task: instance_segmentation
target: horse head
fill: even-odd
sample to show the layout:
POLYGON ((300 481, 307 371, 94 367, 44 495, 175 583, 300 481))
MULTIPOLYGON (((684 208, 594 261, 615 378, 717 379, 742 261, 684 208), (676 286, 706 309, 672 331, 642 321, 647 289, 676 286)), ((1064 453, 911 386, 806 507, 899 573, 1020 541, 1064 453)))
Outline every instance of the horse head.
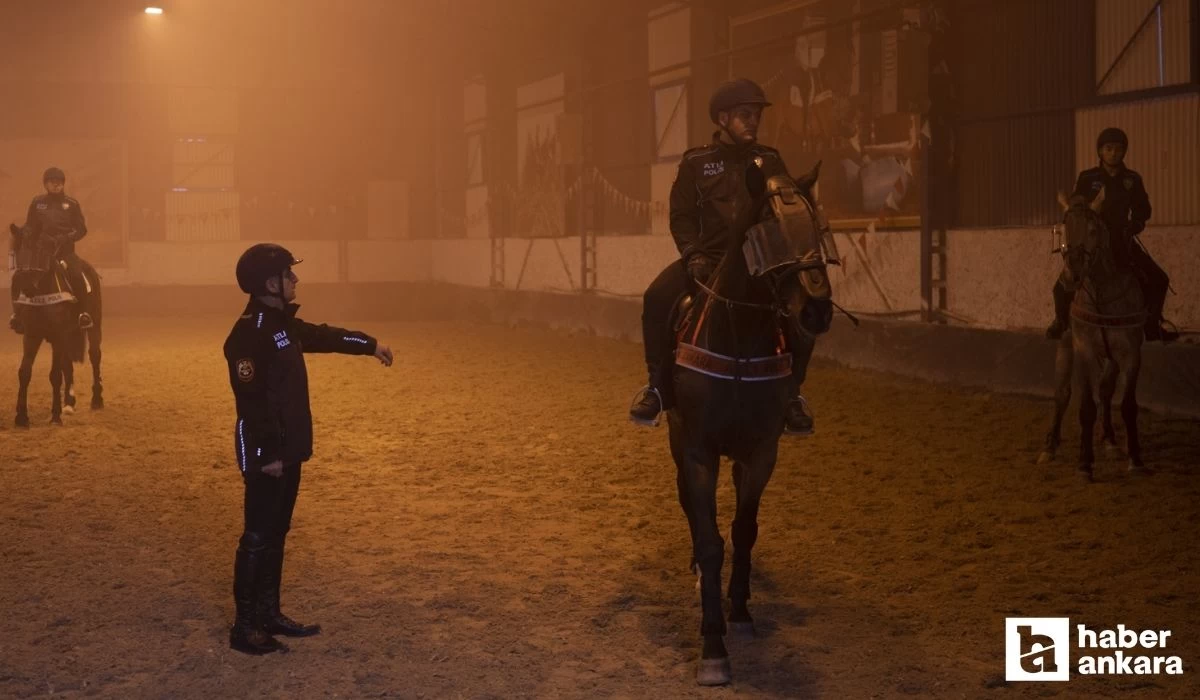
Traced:
POLYGON ((1063 210, 1062 236, 1063 241, 1059 251, 1063 256, 1065 279, 1069 284, 1078 285, 1088 278, 1101 274, 1112 266, 1112 257, 1109 242, 1109 232, 1099 213, 1106 197, 1103 187, 1090 204, 1079 194, 1068 199, 1065 194, 1059 192, 1058 201, 1063 210))
POLYGON ((746 232, 742 246, 743 257, 751 275, 766 281, 773 294, 775 303, 804 333, 813 334, 826 332, 832 319, 832 291, 827 272, 827 264, 838 261, 830 230, 817 201, 820 166, 819 161, 809 172, 796 179, 777 176, 767 181, 764 190, 757 199, 758 223, 746 232))

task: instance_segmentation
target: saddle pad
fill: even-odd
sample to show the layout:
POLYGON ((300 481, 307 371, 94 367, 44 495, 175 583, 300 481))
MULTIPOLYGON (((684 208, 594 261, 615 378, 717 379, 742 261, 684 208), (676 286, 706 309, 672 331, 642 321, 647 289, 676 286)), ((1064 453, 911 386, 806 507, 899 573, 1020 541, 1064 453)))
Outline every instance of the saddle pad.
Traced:
POLYGON ((32 306, 45 306, 76 301, 75 296, 68 292, 63 291, 48 294, 36 295, 32 297, 28 297, 23 293, 19 295, 15 302, 17 304, 32 306))
POLYGON ((685 343, 680 343, 676 353, 676 365, 716 378, 746 381, 768 381, 787 377, 791 375, 792 357, 790 352, 765 357, 745 358, 735 358, 719 354, 685 343))

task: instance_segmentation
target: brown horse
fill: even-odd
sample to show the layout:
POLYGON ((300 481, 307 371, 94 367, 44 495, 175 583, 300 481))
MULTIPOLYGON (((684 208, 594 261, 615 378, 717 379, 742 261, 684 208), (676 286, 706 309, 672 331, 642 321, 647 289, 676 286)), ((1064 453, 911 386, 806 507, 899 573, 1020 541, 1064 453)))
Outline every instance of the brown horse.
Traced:
POLYGON ((1146 309, 1140 285, 1132 269, 1118 263, 1113 251, 1111 235, 1098 213, 1106 194, 1102 189, 1089 207, 1084 198, 1077 196, 1068 201, 1061 193, 1058 199, 1064 210, 1062 255, 1064 259, 1063 280, 1077 290, 1071 309, 1070 330, 1059 345, 1056 360, 1056 404, 1054 417, 1039 464, 1054 459, 1061 440, 1061 422, 1073 391, 1080 396, 1080 456, 1078 472, 1087 482, 1092 480, 1094 456, 1093 436, 1098 404, 1104 408, 1103 439, 1107 452, 1119 453, 1112 424, 1110 407, 1119 385, 1121 392, 1121 413, 1126 431, 1126 448, 1129 472, 1144 472, 1137 422, 1138 409, 1136 390, 1140 366, 1146 309))

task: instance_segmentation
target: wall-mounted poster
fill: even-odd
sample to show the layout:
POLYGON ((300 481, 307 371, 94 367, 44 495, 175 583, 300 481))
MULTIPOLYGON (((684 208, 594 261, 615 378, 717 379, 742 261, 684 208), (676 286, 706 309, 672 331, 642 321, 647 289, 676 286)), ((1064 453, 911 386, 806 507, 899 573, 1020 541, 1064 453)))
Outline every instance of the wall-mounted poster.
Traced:
POLYGON ((737 77, 748 77, 762 84, 773 106, 765 111, 759 140, 780 150, 794 176, 807 171, 816 161, 821 160, 820 198, 834 227, 864 227, 872 223, 882 227, 916 226, 920 223, 922 112, 925 108, 926 35, 915 28, 920 16, 918 10, 886 9, 891 3, 880 0, 814 0, 805 4, 794 3, 731 19, 731 34, 734 50, 730 71, 737 77))

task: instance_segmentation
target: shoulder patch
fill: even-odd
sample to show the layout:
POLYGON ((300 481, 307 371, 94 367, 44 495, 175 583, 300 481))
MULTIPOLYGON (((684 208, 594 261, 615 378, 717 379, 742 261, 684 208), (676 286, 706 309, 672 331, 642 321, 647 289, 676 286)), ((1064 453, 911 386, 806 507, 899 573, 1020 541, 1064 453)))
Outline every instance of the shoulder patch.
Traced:
POLYGON ((239 381, 246 383, 250 382, 254 379, 255 373, 255 368, 253 360, 249 358, 243 358, 236 361, 236 373, 239 381))

